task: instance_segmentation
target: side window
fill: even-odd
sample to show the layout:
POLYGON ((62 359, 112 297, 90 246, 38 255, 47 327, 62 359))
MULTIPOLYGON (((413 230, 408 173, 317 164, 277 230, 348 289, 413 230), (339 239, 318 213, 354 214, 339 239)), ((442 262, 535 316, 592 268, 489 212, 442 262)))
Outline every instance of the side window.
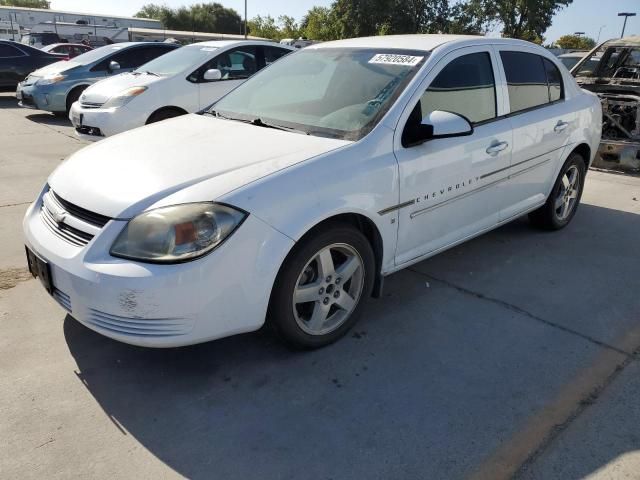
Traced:
POLYGON ((257 50, 255 46, 247 46, 245 47, 238 47, 220 54, 206 64, 201 70, 202 73, 209 69, 219 69, 222 75, 221 80, 229 80, 246 79, 255 73, 258 67, 257 56, 257 50))
POLYGON ((549 87, 547 83, 547 75, 543 62, 543 58, 538 55, 529 53, 510 51, 501 51, 500 54, 506 75, 510 104, 511 113, 517 112, 549 103, 549 87))
POLYGON ((274 47, 264 47, 265 63, 267 66, 274 62, 280 58, 290 53, 290 50, 274 47))
POLYGON ((5 57, 15 57, 24 56, 24 53, 16 48, 10 45, 2 44, 0 44, 0 58, 5 57))
POLYGON ((558 69, 552 62, 545 58, 543 58, 543 62, 545 67, 549 92, 549 101, 554 102, 560 100, 564 98, 564 92, 562 78, 560 71, 558 69))
POLYGON ((107 59, 106 64, 107 65, 112 61, 117 62, 120 66, 121 69, 127 69, 136 68, 143 63, 143 49, 139 48, 131 48, 120 52, 107 59))
POLYGON ((485 121, 496 117, 496 98, 495 83, 490 54, 486 51, 462 56, 451 61, 436 77, 421 98, 420 105, 423 117, 435 110, 442 110, 457 113, 464 116, 473 123, 485 121))
POLYGON ((149 47, 143 47, 142 51, 138 50, 140 57, 138 60, 138 65, 134 66, 137 68, 139 66, 149 62, 162 55, 173 50, 165 47, 154 46, 149 47))

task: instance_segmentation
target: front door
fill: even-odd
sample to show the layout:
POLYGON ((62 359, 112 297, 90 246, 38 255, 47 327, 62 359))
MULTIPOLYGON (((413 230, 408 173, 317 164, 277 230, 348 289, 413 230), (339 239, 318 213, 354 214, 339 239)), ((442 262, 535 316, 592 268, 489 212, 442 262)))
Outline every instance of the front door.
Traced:
POLYGON ((198 71, 197 78, 199 93, 199 103, 201 109, 210 105, 234 89, 252 75, 260 68, 259 63, 258 49, 256 46, 248 45, 229 50, 218 55, 201 67, 198 71), (208 81, 204 79, 204 72, 210 69, 219 69, 222 75, 220 80, 208 81))
POLYGON ((412 113, 400 119, 398 136, 402 131, 403 122, 419 121, 432 111, 439 110, 457 113, 467 118, 475 128, 472 135, 431 140, 417 146, 405 148, 395 139, 400 176, 400 195, 398 237, 395 264, 401 265, 433 253, 496 225, 502 204, 495 187, 507 173, 511 158, 512 133, 509 118, 502 118, 502 90, 496 87, 497 61, 490 47, 471 47, 458 50, 444 57, 429 74, 407 109, 412 113))

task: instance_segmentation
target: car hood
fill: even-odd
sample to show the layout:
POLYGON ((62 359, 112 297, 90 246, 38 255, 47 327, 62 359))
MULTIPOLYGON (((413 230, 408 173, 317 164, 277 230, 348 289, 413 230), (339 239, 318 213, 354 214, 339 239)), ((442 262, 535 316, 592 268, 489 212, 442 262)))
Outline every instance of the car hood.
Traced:
POLYGON ((36 70, 29 75, 35 77, 42 77, 49 74, 63 73, 81 66, 81 65, 72 61, 58 61, 36 70))
POLYGON ((168 196, 207 180, 207 198, 188 199, 192 201, 215 200, 226 193, 265 176, 300 162, 352 143, 348 141, 310 136, 205 116, 192 114, 157 123, 117 135, 86 147, 71 156, 53 172, 49 179, 49 185, 60 197, 87 210, 114 218, 130 218, 168 196))
POLYGON ((132 87, 147 86, 158 81, 164 80, 163 77, 142 73, 132 73, 124 73, 99 81, 86 89, 81 97, 81 101, 96 104, 102 104, 114 96, 127 89, 132 87))

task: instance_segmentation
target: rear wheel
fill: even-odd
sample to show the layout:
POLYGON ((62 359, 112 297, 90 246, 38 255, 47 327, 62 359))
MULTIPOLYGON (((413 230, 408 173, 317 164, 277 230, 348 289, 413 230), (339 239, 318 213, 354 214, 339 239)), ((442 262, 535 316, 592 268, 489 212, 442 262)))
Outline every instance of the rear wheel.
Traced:
POLYGON ((530 221, 536 226, 542 228, 550 230, 557 230, 565 227, 571 221, 577 210, 581 197, 583 189, 586 170, 583 158, 578 153, 573 153, 567 160, 562 168, 551 193, 543 206, 529 214, 530 221))
POLYGON ((338 224, 311 236, 297 245, 285 262, 274 285, 270 305, 269 322, 287 343, 297 348, 317 348, 330 344, 344 335, 357 321, 365 299, 371 296, 374 280, 375 261, 373 251, 366 237, 359 230, 347 225, 338 224))
POLYGON ((174 108, 166 108, 161 110, 154 112, 149 118, 146 123, 149 124, 172 118, 186 114, 181 110, 174 108))

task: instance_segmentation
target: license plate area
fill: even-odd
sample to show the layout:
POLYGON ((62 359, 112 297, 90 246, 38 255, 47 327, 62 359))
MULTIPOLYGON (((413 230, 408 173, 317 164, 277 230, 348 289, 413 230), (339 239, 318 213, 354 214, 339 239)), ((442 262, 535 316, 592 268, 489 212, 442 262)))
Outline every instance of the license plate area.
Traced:
POLYGON ((44 260, 39 257, 27 247, 25 247, 29 271, 34 277, 39 278, 42 284, 49 294, 53 294, 53 285, 51 275, 51 269, 49 264, 44 260))

